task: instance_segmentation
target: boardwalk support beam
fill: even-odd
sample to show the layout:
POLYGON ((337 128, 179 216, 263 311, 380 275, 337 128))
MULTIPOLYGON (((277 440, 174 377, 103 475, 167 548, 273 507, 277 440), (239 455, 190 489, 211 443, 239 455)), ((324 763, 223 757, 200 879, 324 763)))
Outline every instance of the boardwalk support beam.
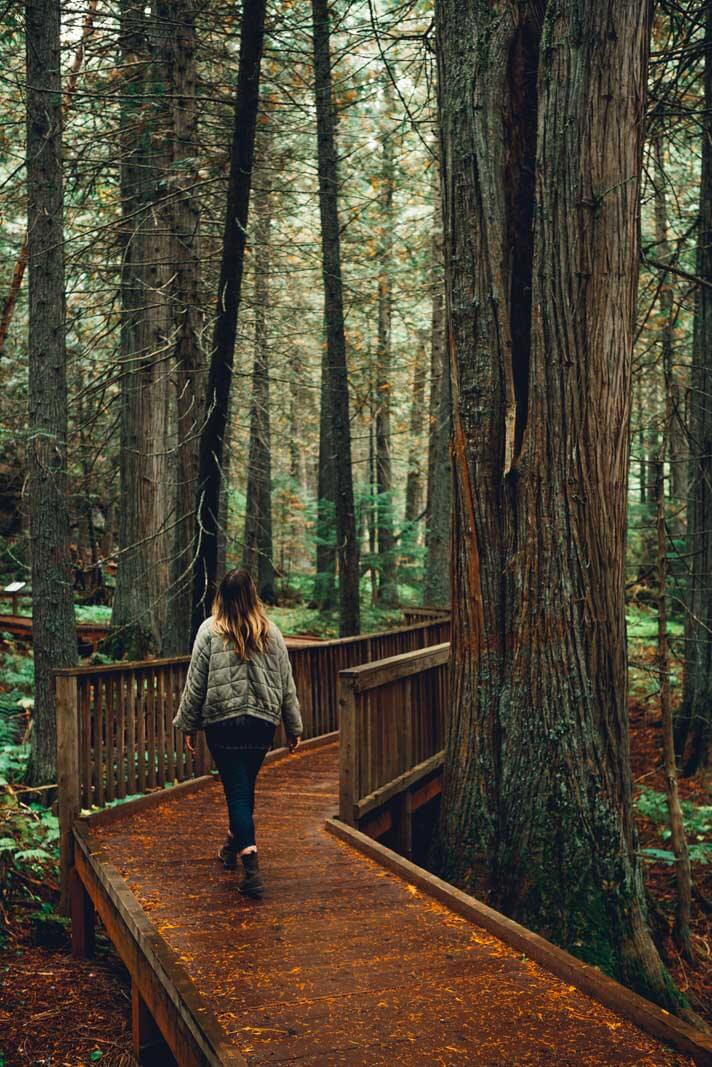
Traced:
POLYGON ((94 956, 95 940, 95 910, 93 902, 76 870, 73 866, 69 876, 70 896, 71 936, 72 957, 77 958, 85 958, 94 956))
POLYGON ((131 986, 131 1006, 132 1044, 134 1055, 142 1067, 167 1067, 176 1064, 176 1060, 155 1021, 146 1003, 141 995, 137 982, 132 979, 131 986))
POLYGON ((81 793, 79 762, 78 707, 78 689, 77 678, 70 674, 58 674, 55 679, 56 695, 58 815, 60 838, 60 878, 61 892, 59 910, 62 915, 68 915, 70 910, 70 878, 74 861, 73 825, 80 812, 81 793))

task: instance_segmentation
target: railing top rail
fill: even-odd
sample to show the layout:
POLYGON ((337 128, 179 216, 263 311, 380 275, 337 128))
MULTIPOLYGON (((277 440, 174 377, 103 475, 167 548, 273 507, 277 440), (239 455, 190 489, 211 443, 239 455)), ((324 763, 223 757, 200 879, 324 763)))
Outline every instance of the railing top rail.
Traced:
MULTIPOLYGON (((98 673, 152 669, 158 667, 187 663, 190 658, 189 654, 177 657, 149 659, 137 661, 119 661, 109 664, 82 666, 62 668, 55 668, 53 672, 54 676, 74 676, 93 675, 98 673)), ((293 650, 298 651, 312 647, 320 649, 343 646, 361 641, 371 640, 402 633, 417 631, 446 621, 449 616, 445 615, 441 618, 433 619, 393 629, 341 638, 314 641, 313 645, 309 645, 304 639, 295 638, 301 643, 293 650)), ((285 635, 285 640, 289 646, 289 635, 285 635)))
POLYGON ((450 641, 440 644, 386 658, 359 666, 344 669, 339 672, 340 678, 347 682, 354 691, 359 692, 387 684, 441 665, 449 660, 450 650, 450 641))
POLYGON ((189 654, 177 657, 158 658, 135 661, 117 661, 113 663, 63 668, 54 668, 53 673, 54 677, 65 676, 83 676, 109 672, 141 670, 152 669, 158 667, 187 663, 191 660, 189 654))

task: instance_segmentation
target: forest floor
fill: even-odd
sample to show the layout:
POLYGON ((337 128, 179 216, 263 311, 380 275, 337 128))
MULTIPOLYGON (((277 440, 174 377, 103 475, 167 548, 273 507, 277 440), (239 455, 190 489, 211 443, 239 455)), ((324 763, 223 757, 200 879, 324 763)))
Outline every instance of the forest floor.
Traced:
MULTIPOLYGON (((107 941, 99 936, 97 957, 87 962, 71 959, 66 924, 50 915, 55 893, 51 873, 34 887, 34 902, 18 890, 18 882, 7 885, 8 854, 2 851, 9 831, 8 807, 0 809, 0 1047, 0 1067, 72 1067, 99 1062, 110 1067, 131 1067, 135 1062, 130 1051, 130 989, 127 974, 107 941)), ((646 883, 657 913, 657 932, 670 970, 679 987, 692 999, 697 1010, 712 1021, 712 918, 696 901, 693 908, 692 941, 699 960, 694 968, 681 959, 670 937, 675 896, 674 869, 669 860, 660 739, 660 715, 654 684, 654 649, 650 640, 651 623, 633 631, 631 642, 631 750, 640 846, 644 856, 646 883)), ((712 807, 710 803, 710 781, 697 778, 680 781, 697 890, 712 900, 712 807)), ((0 641, 0 703, 14 704, 29 691, 32 663, 27 651, 0 641)), ((15 758, 0 736, 0 752, 6 751, 5 775, 15 758)))

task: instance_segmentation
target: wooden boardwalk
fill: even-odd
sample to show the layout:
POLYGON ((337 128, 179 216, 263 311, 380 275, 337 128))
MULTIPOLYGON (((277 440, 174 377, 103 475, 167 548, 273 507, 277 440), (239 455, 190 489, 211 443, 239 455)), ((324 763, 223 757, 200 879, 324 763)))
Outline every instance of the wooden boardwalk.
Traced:
POLYGON ((89 846, 102 852, 121 873, 153 924, 174 952, 233 1044, 249 1065, 288 1063, 303 1065, 446 1065, 586 1067, 689 1065, 694 1060, 669 1048, 326 831, 325 821, 338 807, 338 749, 334 743, 267 764, 259 781, 256 819, 262 863, 269 889, 263 902, 245 901, 236 891, 236 876, 223 871, 215 856, 226 828, 222 789, 217 781, 197 790, 168 791, 160 802, 91 828, 89 846))

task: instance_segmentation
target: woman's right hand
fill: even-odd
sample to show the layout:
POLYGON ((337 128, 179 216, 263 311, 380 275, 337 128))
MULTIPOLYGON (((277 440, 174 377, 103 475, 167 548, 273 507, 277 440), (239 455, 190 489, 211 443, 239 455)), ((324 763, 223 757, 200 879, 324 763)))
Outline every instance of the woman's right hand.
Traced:
POLYGON ((299 746, 301 742, 301 736, 297 736, 289 739, 289 752, 294 753, 299 746))

